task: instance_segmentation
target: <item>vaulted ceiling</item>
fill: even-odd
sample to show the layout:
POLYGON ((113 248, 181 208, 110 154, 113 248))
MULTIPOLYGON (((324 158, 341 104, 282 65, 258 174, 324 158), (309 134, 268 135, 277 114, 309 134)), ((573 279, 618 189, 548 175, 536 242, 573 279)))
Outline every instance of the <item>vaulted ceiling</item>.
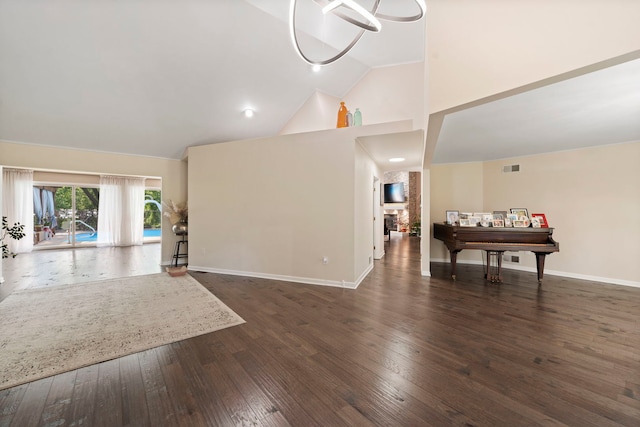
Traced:
MULTIPOLYGON (((288 25, 289 1, 281 0, 142 0, 120 1, 92 0, 0 0, 0 140, 179 159, 187 146, 275 135, 316 90, 340 99, 372 68, 424 60, 425 20, 414 23, 384 22, 381 33, 365 35, 346 56, 316 73, 298 57, 291 44, 288 25), (246 119, 242 113, 247 107, 256 110, 253 119, 246 119)), ((452 114, 446 115, 434 159, 438 162, 478 161, 593 145, 640 140, 640 59, 452 114)), ((327 45, 344 46, 353 36, 346 27, 337 27, 325 34, 317 25, 317 5, 311 0, 298 0, 298 37, 309 52, 322 54, 327 45)), ((416 11, 413 0, 381 0, 381 12, 405 16, 416 11)), ((390 144, 388 138, 382 138, 380 144, 390 144)), ((414 151, 417 144, 406 144, 414 151)))

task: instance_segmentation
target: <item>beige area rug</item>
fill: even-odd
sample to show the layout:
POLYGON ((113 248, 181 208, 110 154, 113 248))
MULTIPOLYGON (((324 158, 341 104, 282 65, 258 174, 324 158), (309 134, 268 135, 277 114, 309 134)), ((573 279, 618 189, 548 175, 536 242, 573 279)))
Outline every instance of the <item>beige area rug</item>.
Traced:
POLYGON ((0 303, 0 390, 60 373, 244 323, 242 319, 189 275, 172 277, 164 273, 79 284, 30 289, 14 293, 0 303))

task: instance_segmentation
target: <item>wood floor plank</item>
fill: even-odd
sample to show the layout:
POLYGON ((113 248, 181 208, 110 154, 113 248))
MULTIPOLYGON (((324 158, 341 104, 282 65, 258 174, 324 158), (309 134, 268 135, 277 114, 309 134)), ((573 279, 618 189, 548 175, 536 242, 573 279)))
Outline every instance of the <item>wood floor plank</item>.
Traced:
POLYGON ((49 393, 54 377, 51 377, 29 383, 25 393, 9 425, 23 427, 36 426, 41 424, 41 418, 46 402, 46 398, 49 393))
MULTIPOLYGON (((205 426, 206 422, 197 403, 197 398, 187 383, 192 379, 186 377, 184 370, 174 352, 174 344, 162 346, 162 350, 157 353, 159 363, 163 378, 167 388, 168 393, 167 395, 173 407, 175 414, 175 421, 177 426, 205 426)), ((220 416, 225 417, 224 413, 220 416)))
POLYGON ((100 364, 96 364, 77 370, 74 386, 71 395, 71 403, 67 406, 64 418, 68 426, 81 426, 91 424, 95 412, 96 404, 96 398, 99 369, 100 364))
POLYGON ((145 386, 141 369, 141 364, 139 360, 139 353, 120 358, 120 376, 121 390, 122 422, 123 426, 138 426, 142 427, 149 426, 153 426, 149 414, 145 386))
MULTIPOLYGON (((169 397, 167 388, 157 356, 157 352, 164 351, 166 346, 148 350, 138 354, 144 386, 146 400, 150 423, 153 426, 159 426, 163 425, 172 426, 178 425, 173 407, 169 397)), ((137 408, 143 411, 144 408, 137 408)))
POLYGON ((94 416, 91 424, 96 427, 123 426, 122 402, 122 386, 120 380, 120 363, 121 359, 113 359, 99 364, 98 371, 98 378, 95 398, 96 400, 94 416))
POLYGON ((0 391, 0 427, 6 427, 10 425, 20 404, 21 403, 29 385, 29 383, 16 387, 0 391))
POLYGON ((65 414, 71 402, 71 397, 77 375, 77 371, 72 371, 60 374, 53 377, 53 382, 45 403, 41 418, 41 422, 47 425, 61 425, 67 422, 65 418, 65 414))

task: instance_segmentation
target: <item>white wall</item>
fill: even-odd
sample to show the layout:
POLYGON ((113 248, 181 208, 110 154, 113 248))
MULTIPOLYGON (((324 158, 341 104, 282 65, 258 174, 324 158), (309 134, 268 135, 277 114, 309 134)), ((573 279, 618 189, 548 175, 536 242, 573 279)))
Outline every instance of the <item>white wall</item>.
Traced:
MULTIPOLYGON (((432 165, 431 170, 430 193, 431 197, 430 212, 431 223, 429 223, 431 240, 430 241, 430 259, 438 262, 449 261, 449 253, 442 242, 433 238, 433 223, 446 221, 446 210, 457 210, 461 212, 483 212, 484 206, 483 164, 479 162, 465 163, 445 165, 432 165)), ((480 263, 482 260, 480 251, 463 251, 458 256, 459 262, 465 262, 480 263)), ((423 239, 427 234, 423 232, 423 239)))
POLYGON ((331 129, 336 128, 337 122, 337 112, 339 104, 339 99, 320 92, 315 92, 301 107, 284 127, 280 130, 280 135, 331 129))
POLYGON ((189 183, 190 269, 337 286, 355 287, 368 267, 368 257, 372 251, 371 184, 375 170, 361 151, 356 157, 356 138, 365 135, 407 131, 410 123, 399 123, 322 131, 193 147, 189 149, 189 183), (329 262, 324 265, 322 257, 327 257, 329 262), (364 240, 356 244, 356 236, 364 240))
MULTIPOLYGON (((529 213, 544 213, 554 231, 553 237, 560 245, 560 252, 546 257, 545 273, 640 287, 640 223, 637 218, 640 207, 640 170, 637 166, 640 155, 640 142, 636 142, 481 163, 445 165, 433 165, 432 170, 432 215, 434 223, 444 221, 444 210, 449 209, 491 212, 518 207, 528 208, 529 213), (504 165, 520 164, 520 173, 502 173, 504 165)), ((508 268, 520 268, 535 272, 535 257, 530 253, 522 252, 519 264, 504 264, 508 268)), ((431 256, 434 261, 448 260, 448 252, 442 242, 431 239, 431 256)), ((458 258, 459 262, 480 262, 480 251, 462 251, 458 258)))
POLYGON ((322 278, 333 283, 353 282, 353 234, 350 226, 354 215, 353 200, 353 146, 338 138, 285 136, 273 138, 239 141, 189 148, 190 269, 223 272, 233 274, 270 276, 303 281, 322 278), (323 256, 329 257, 329 264, 323 265, 323 256))
MULTIPOLYGON (((359 107, 363 117, 363 124, 383 123, 410 119, 414 121, 413 130, 422 128, 424 123, 424 104, 423 94, 425 85, 424 76, 424 62, 376 68, 367 73, 353 89, 346 94, 343 99, 350 111, 354 112, 359 107)), ((336 116, 338 107, 334 106, 336 116)))
MULTIPOLYGON (((187 170, 185 161, 87 151, 57 148, 33 145, 9 143, 0 141, 0 162, 5 166, 72 172, 82 172, 104 174, 116 174, 157 177, 162 179, 162 196, 164 200, 186 201, 186 182, 187 170)), ((163 219, 162 242, 162 263, 170 263, 176 236, 171 232, 170 225, 167 221, 163 219)))
MULTIPOLYGON (((550 226, 554 227, 554 239, 560 243, 560 253, 547 256, 545 271, 553 272, 574 277, 582 277, 614 283, 640 285, 640 222, 637 218, 640 211, 640 142, 636 142, 491 162, 484 163, 484 209, 519 207, 529 208, 529 213, 545 213, 550 226), (502 173, 502 165, 520 164, 520 173, 502 173)), ((535 269, 535 259, 531 254, 527 254, 520 265, 535 269)))
MULTIPOLYGON (((374 244, 379 245, 383 242, 374 243, 374 235, 380 236, 380 232, 374 234, 374 224, 373 217, 382 218, 379 202, 374 213, 374 197, 379 194, 374 192, 374 177, 380 177, 380 172, 373 161, 360 144, 356 142, 355 147, 354 175, 355 181, 353 198, 354 202, 354 208, 353 229, 355 233, 354 264, 354 273, 357 278, 367 273, 373 268, 374 244)), ((376 226, 381 229, 384 223, 378 219, 376 226)))
POLYGON ((429 71, 429 112, 437 112, 568 72, 635 51, 640 55, 640 27, 637 22, 640 11, 640 2, 632 0, 561 0, 542 2, 538 0, 507 1, 503 0, 429 0, 427 18, 427 52, 429 71))
MULTIPOLYGON (((502 0, 459 0, 454 2, 447 0, 428 0, 427 39, 425 54, 425 77, 427 82, 423 96, 424 107, 428 118, 426 129, 427 136, 423 177, 423 188, 434 188, 435 184, 429 185, 429 173, 431 157, 437 143, 445 113, 462 109, 543 86, 597 69, 640 57, 640 28, 637 24, 637 18, 640 14, 640 2, 628 0, 561 0, 550 2, 531 0, 508 1, 502 0)), ((423 261, 423 274, 426 274, 426 260, 431 259, 432 245, 423 240, 421 246, 423 261)), ((437 221, 428 217, 430 210, 423 209, 423 224, 437 221)), ((428 200, 425 193, 422 205, 428 200)))
POLYGON ((283 129, 280 134, 314 131, 324 129, 332 129, 336 127, 337 115, 340 101, 344 101, 349 110, 353 113, 358 106, 363 116, 363 125, 386 123, 410 119, 414 121, 413 130, 421 128, 424 122, 424 63, 417 63, 378 68, 370 70, 343 98, 339 99, 319 93, 314 94, 301 108, 283 129))

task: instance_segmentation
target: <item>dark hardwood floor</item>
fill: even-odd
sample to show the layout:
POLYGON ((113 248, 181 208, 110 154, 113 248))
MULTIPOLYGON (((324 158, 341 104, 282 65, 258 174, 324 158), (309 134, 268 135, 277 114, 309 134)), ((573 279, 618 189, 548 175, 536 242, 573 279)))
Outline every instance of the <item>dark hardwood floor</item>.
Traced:
POLYGON ((245 324, 5 390, 0 391, 0 426, 451 426, 640 426, 640 289, 548 276, 539 289, 535 274, 506 270, 504 284, 490 284, 483 279, 481 266, 459 265, 457 282, 448 280, 449 264, 433 264, 431 278, 420 277, 419 238, 394 236, 386 245, 386 254, 357 290, 351 290, 197 272, 191 275, 246 320, 245 324))

